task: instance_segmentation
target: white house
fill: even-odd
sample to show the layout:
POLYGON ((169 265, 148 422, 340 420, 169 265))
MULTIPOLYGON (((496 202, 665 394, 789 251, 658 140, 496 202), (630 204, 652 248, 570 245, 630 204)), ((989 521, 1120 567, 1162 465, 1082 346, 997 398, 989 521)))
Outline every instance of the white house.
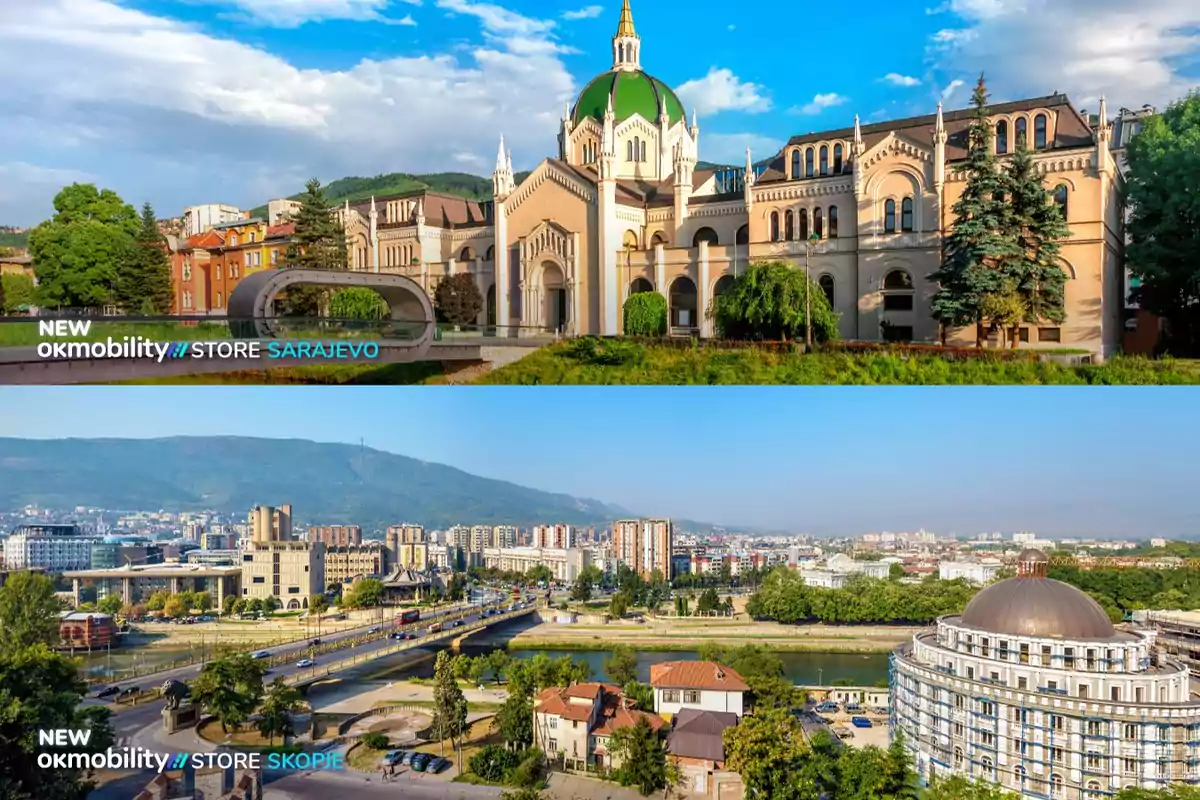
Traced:
POLYGON ((736 671, 711 661, 675 661, 652 665, 650 682, 654 692, 654 705, 656 713, 669 718, 686 709, 735 713, 740 718, 743 713, 743 695, 750 689, 736 671))

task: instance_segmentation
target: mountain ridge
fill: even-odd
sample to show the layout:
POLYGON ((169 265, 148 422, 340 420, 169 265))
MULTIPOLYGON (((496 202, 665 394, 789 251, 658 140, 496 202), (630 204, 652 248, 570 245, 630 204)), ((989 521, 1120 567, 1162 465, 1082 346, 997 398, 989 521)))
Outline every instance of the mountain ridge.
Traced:
MULTIPOLYGON (((47 439, 0 437, 0 506, 18 508, 30 504, 56 508, 95 507, 117 510, 214 511, 240 514, 257 504, 293 504, 303 524, 359 524, 367 532, 408 520, 438 529, 455 524, 501 524, 528 525, 544 523, 608 526, 616 519, 640 514, 600 500, 534 489, 508 481, 475 475, 459 468, 359 445, 294 438, 282 439, 234 436, 180 436, 145 439, 110 437, 47 439)), ((681 520, 684 525, 713 526, 681 520)))

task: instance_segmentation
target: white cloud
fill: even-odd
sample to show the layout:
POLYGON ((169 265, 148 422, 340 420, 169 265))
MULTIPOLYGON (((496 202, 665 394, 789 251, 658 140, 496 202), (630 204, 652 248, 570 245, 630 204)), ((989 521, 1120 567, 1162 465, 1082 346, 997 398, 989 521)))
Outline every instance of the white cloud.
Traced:
POLYGON ((816 94, 812 101, 802 106, 789 109, 789 113, 805 115, 817 115, 830 108, 838 106, 847 102, 849 99, 836 93, 816 94))
POLYGON ((960 79, 955 79, 948 84, 940 93, 940 99, 944 102, 948 102, 957 91, 959 89, 965 85, 964 81, 960 79))
POLYGON ((411 15, 400 18, 389 17, 385 12, 394 2, 420 6, 422 0, 199 0, 206 4, 235 7, 253 22, 261 25, 285 28, 297 27, 306 23, 334 20, 370 21, 399 25, 416 25, 411 15))
POLYGON ((753 133, 743 133, 721 134, 713 133, 702 136, 701 144, 704 160, 719 164, 744 165, 747 147, 751 150, 753 162, 758 162, 777 153, 783 145, 783 141, 771 137, 753 133))
POLYGON ((921 80, 917 78, 896 73, 890 73, 883 77, 883 81, 898 87, 914 87, 921 85, 921 80))
POLYGON ((690 80, 676 88, 676 92, 683 103, 690 108, 695 108, 700 115, 705 116, 727 111, 741 111, 749 113, 761 113, 771 109, 773 103, 764 93, 764 87, 753 83, 740 81, 731 70, 713 67, 704 78, 690 80))
POLYGON ((1140 107, 1144 103, 1160 105, 1182 96, 1200 82, 1200 4, 1193 0, 1141 0, 1135 4, 1120 0, 951 0, 949 10, 958 15, 967 26, 958 32, 940 32, 937 44, 939 66, 950 71, 986 71, 990 92, 998 99, 1038 96, 1058 90, 1068 93, 1077 104, 1091 102, 1102 93, 1116 106, 1140 107))
POLYGON ((599 5, 590 5, 574 11, 567 11, 562 14, 562 19, 571 21, 597 18, 604 12, 604 7, 599 5))
MULTIPOLYGON (((502 131, 521 166, 530 166, 552 151, 562 104, 574 95, 574 81, 560 59, 561 46, 550 35, 553 23, 527 18, 487 4, 440 0, 439 7, 478 18, 486 41, 469 49, 360 62, 342 70, 302 69, 269 52, 105 0, 44 0, 29 6, 0 3, 0 107, 21 110, 0 127, 0 153, 47 168, 98 174, 96 179, 137 205, 150 199, 165 216, 190 203, 217 201, 254 205, 275 194, 296 192, 306 177, 332 178, 396 171, 428 172, 456 168, 463 153, 492 154, 502 131)), ((18 176, 0 206, 0 220, 16 225, 47 217, 52 187, 18 176)))

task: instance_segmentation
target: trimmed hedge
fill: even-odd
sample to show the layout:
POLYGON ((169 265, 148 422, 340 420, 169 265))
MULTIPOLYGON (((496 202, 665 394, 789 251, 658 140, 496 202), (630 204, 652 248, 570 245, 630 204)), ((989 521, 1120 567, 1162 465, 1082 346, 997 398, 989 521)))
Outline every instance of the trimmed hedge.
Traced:
POLYGON ((666 298, 658 292, 642 292, 629 297, 624 306, 624 332, 626 336, 641 337, 661 337, 667 333, 668 321, 668 308, 666 298))

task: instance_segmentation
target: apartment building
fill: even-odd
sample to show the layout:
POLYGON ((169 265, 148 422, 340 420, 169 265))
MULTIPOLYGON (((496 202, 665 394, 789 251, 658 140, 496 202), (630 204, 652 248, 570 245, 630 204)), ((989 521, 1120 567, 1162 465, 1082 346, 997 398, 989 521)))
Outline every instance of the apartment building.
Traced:
POLYGON ((517 542, 518 532, 516 526, 504 525, 493 526, 490 547, 497 548, 512 548, 517 546, 517 542))
POLYGON ((535 526, 532 530, 532 546, 539 548, 570 549, 576 546, 575 538, 575 531, 571 526, 564 524, 557 524, 553 525, 543 525, 535 526))
POLYGON ((613 550, 618 561, 648 579, 657 571, 667 581, 673 577, 672 569, 673 533, 671 521, 667 519, 628 519, 615 522, 613 528, 613 550))
POLYGON ((342 547, 357 546, 362 544, 362 531, 359 525, 328 525, 326 526, 309 526, 307 540, 311 542, 322 542, 328 547, 342 547))
POLYGON ((359 578, 370 577, 378 577, 386 573, 389 567, 388 554, 384 544, 380 542, 369 542, 364 544, 338 545, 325 545, 324 562, 324 587, 335 584, 348 584, 359 578))
POLYGON ((4 567, 10 570, 41 569, 53 573, 91 568, 92 548, 100 539, 84 534, 78 526, 67 524, 33 524, 19 526, 3 541, 4 567))

